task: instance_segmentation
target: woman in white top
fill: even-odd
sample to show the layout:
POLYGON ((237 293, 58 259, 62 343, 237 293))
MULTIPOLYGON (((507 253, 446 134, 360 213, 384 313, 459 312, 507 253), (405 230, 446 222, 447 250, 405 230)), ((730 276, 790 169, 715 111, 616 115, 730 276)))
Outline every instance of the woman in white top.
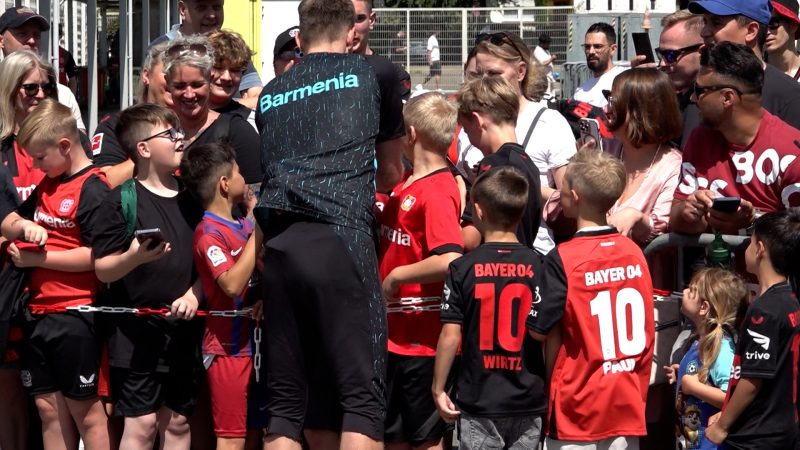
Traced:
MULTIPOLYGON (((524 146, 526 152, 540 171, 542 187, 559 188, 570 157, 576 152, 574 136, 567 121, 559 112, 547 108, 546 102, 541 99, 547 88, 546 69, 532 61, 532 52, 515 33, 501 32, 491 34, 479 34, 476 39, 474 74, 481 76, 501 76, 511 83, 519 94, 520 106, 516 129, 518 143, 524 146)), ((483 156, 478 149, 466 144, 466 136, 459 136, 460 147, 458 167, 470 181, 474 173, 473 169, 483 156)), ((533 247, 544 255, 554 247, 551 230, 542 222, 533 247)), ((548 199, 544 195, 543 202, 548 199)))

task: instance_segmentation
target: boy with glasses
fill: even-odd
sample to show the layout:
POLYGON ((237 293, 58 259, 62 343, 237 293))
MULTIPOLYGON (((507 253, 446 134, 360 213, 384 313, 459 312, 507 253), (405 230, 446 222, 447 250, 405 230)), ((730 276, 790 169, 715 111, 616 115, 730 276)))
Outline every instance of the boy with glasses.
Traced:
POLYGON ((109 322, 109 355, 111 390, 117 414, 125 418, 121 448, 150 450, 157 435, 165 448, 188 450, 190 439, 188 418, 192 413, 197 400, 199 378, 202 374, 199 346, 203 323, 191 320, 197 311, 200 286, 193 264, 193 232, 204 212, 173 174, 181 162, 184 135, 174 112, 162 106, 144 103, 128 108, 120 114, 115 134, 135 165, 135 178, 114 189, 99 208, 93 243, 96 276, 109 287, 102 299, 111 306, 168 310, 167 317, 157 314, 146 316, 118 313, 109 322), (135 230, 157 229, 156 238, 134 238, 135 230))

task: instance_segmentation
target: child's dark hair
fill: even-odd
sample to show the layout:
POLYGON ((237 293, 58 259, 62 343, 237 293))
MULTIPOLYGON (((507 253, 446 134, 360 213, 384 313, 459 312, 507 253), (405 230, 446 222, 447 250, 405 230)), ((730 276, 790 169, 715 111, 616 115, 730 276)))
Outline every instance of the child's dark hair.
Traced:
POLYGON ((768 252, 771 264, 776 272, 786 277, 797 276, 800 265, 796 262, 797 256, 800 252, 800 208, 791 208, 786 210, 767 213, 760 217, 754 222, 753 231, 753 236, 763 243, 768 252))
POLYGON ((131 159, 138 164, 137 144, 150 136, 153 127, 161 124, 175 127, 179 127, 179 120, 175 112, 164 106, 146 103, 141 103, 132 106, 122 111, 119 116, 118 122, 115 128, 115 133, 122 148, 131 159))
POLYGON ((478 177, 471 188, 470 194, 473 202, 478 203, 486 215, 487 221, 507 229, 515 229, 522 217, 528 204, 529 183, 525 176, 520 170, 510 166, 503 166, 493 168, 478 177))
POLYGON ((218 143, 209 143, 191 147, 183 156, 180 166, 181 179, 190 193, 205 207, 211 203, 215 196, 217 184, 221 176, 231 176, 235 159, 235 152, 229 145, 218 143))

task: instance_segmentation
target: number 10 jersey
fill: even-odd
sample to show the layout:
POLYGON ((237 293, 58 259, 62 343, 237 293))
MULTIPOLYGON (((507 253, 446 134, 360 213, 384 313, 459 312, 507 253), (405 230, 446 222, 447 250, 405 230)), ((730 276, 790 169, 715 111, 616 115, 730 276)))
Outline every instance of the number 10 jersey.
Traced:
POLYGON ((533 304, 526 326, 537 333, 546 335, 559 326, 562 338, 551 377, 546 431, 550 438, 558 440, 597 441, 616 436, 640 436, 646 434, 645 405, 651 369, 654 339, 654 312, 652 285, 646 261, 640 248, 631 240, 622 236, 611 227, 580 232, 571 240, 560 245, 546 256, 542 273, 541 302, 533 304))

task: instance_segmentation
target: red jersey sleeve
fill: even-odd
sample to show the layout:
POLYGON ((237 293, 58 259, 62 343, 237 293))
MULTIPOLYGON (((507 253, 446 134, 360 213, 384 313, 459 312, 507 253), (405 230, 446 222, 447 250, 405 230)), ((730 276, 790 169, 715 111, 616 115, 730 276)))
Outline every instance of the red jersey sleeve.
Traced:
MULTIPOLYGON (((442 254, 452 252, 463 253, 463 240, 461 235, 460 218, 460 198, 454 179, 452 189, 447 189, 446 194, 429 196, 426 200, 425 211, 425 242, 423 254, 442 254)), ((451 176, 448 171, 447 176, 451 176)))
POLYGON ((215 232, 200 234, 197 238, 194 246, 195 254, 195 260, 198 265, 202 265, 206 267, 215 280, 222 274, 231 269, 235 262, 233 258, 230 254, 231 250, 223 237, 219 234, 215 232))

